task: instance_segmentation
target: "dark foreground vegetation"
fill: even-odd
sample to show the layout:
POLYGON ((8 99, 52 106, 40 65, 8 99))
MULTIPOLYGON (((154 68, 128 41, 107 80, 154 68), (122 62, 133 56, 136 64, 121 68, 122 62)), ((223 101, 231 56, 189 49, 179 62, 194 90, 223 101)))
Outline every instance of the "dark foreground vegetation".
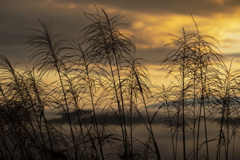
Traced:
POLYGON ((85 160, 122 159, 126 160, 141 159, 165 159, 158 145, 162 143, 161 137, 156 140, 158 127, 154 127, 158 120, 164 123, 169 136, 169 153, 173 159, 187 159, 191 160, 204 159, 210 159, 210 152, 214 155, 213 159, 235 159, 235 154, 240 148, 234 148, 235 138, 239 136, 238 129, 239 124, 240 88, 240 73, 231 71, 231 65, 227 68, 216 46, 218 42, 215 38, 199 33, 196 22, 196 33, 186 33, 183 28, 182 36, 171 35, 173 39, 169 45, 174 48, 160 64, 174 80, 169 86, 163 86, 160 78, 158 85, 153 85, 150 80, 147 69, 143 65, 143 60, 135 57, 135 48, 130 36, 120 32, 119 28, 121 16, 109 17, 103 9, 95 14, 84 13, 90 24, 82 29, 80 41, 71 43, 62 40, 60 35, 54 33, 52 26, 41 21, 39 29, 32 29, 33 35, 26 43, 31 54, 30 57, 33 67, 22 70, 16 69, 4 55, 0 55, 0 159, 10 160, 14 159, 29 160, 35 159, 46 160, 66 159, 85 160), (134 135, 139 123, 144 127, 147 135, 144 139, 139 139, 134 135), (216 133, 215 138, 209 138, 209 123, 215 121, 216 133), (48 114, 51 110, 60 115, 63 120, 52 119, 48 114), (44 79, 50 75, 55 75, 53 82, 47 84, 44 79), (119 128, 119 132, 114 132, 114 126, 119 128), (214 142, 214 148, 208 147, 214 142))

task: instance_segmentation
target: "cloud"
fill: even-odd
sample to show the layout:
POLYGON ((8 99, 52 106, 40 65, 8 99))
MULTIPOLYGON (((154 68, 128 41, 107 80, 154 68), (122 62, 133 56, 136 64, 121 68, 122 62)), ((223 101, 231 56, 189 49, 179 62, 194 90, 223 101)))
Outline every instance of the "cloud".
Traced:
MULTIPOLYGON (((172 37, 167 33, 181 35, 183 26, 189 32, 195 32, 196 30, 193 22, 189 13, 193 14, 198 24, 201 33, 208 34, 223 41, 220 49, 227 53, 235 44, 235 53, 239 47, 236 47, 239 39, 240 32, 234 31, 240 31, 239 24, 236 19, 239 15, 234 6, 230 5, 230 1, 216 0, 210 0, 197 1, 187 0, 181 1, 175 0, 163 1, 153 0, 147 1, 141 0, 137 2, 135 1, 88 0, 45 0, 41 1, 23 0, 22 1, 14 0, 10 3, 5 0, 0 7, 0 16, 1 20, 0 27, 0 54, 5 54, 16 62, 27 59, 30 53, 25 49, 27 38, 35 33, 27 28, 39 28, 40 26, 38 19, 48 22, 52 22, 53 32, 62 34, 62 38, 70 41, 77 40, 81 37, 80 32, 82 28, 89 24, 89 20, 83 15, 83 12, 96 13, 95 3, 99 9, 104 8, 110 16, 119 15, 126 16, 119 21, 128 24, 119 26, 121 31, 130 34, 136 38, 133 40, 137 48, 137 56, 145 59, 150 63, 154 63, 158 60, 163 58, 170 50, 163 46, 170 42, 172 37), (235 39, 234 44, 229 41, 235 39)), ((22 62, 26 63, 27 61, 22 62)))
POLYGON ((153 64, 151 63, 160 64, 160 61, 164 59, 167 55, 173 48, 169 47, 164 47, 164 46, 162 47, 155 48, 141 49, 137 49, 137 51, 136 55, 138 58, 142 58, 146 60, 147 62, 153 64))
POLYGON ((240 53, 227 53, 222 55, 230 58, 240 58, 240 53))
POLYGON ((54 7, 50 5, 48 6, 41 5, 40 1, 32 1, 28 0, 20 1, 14 0, 10 3, 5 2, 0 8, 1 17, 0 30, 0 54, 5 54, 13 63, 20 62, 27 66, 28 59, 30 54, 26 48, 26 43, 29 37, 35 34, 35 33, 28 29, 31 28, 40 28, 40 24, 38 20, 39 19, 50 24, 52 21, 53 31, 56 34, 62 34, 62 38, 70 41, 79 39, 81 30, 88 22, 82 12, 88 9, 86 6, 81 6, 77 8, 64 8, 54 7))
POLYGON ((218 0, 201 0, 203 1, 184 0, 178 1, 180 0, 170 0, 166 1, 152 0, 145 1, 145 0, 132 1, 126 0, 117 1, 107 0, 81 0, 83 1, 74 0, 68 1, 70 0, 61 0, 57 2, 66 3, 90 3, 104 5, 111 7, 117 8, 123 10, 129 10, 139 12, 151 13, 156 14, 171 13, 184 14, 188 14, 190 13, 198 15, 207 15, 215 13, 224 12, 232 12, 232 8, 224 4, 230 4, 228 3, 222 2, 218 0))
POLYGON ((240 1, 238 0, 225 0, 225 4, 227 5, 236 6, 240 6, 240 1))
MULTIPOLYGON (((111 113, 109 112, 104 111, 102 112, 97 114, 96 119, 97 117, 98 123, 98 124, 117 125, 119 125, 118 117, 112 111, 111 113)), ((91 110, 81 110, 82 114, 83 120, 86 124, 92 124, 92 115, 91 110)), ((57 113, 61 116, 49 120, 50 122, 55 123, 68 123, 67 118, 64 114, 61 114, 57 113)), ((133 118, 132 123, 135 124, 142 124, 143 122, 139 115, 135 112, 134 114, 133 112, 133 118)), ((74 124, 78 124, 77 111, 74 111, 70 113, 70 116, 74 124)), ((163 113, 161 113, 157 115, 160 115, 152 122, 155 124, 163 123, 164 122, 158 120, 163 119, 163 113)), ((126 121, 126 125, 130 125, 130 123, 129 119, 130 119, 129 115, 126 115, 125 117, 126 121)), ((147 117, 145 113, 143 111, 142 115, 141 115, 145 122, 147 121, 147 117)), ((149 112, 153 112, 149 114, 153 114, 154 112, 151 109, 149 112)), ((153 115, 149 115, 151 116, 153 115)))
POLYGON ((227 39, 223 39, 222 42, 227 43, 238 43, 240 40, 238 39, 237 39, 225 38, 227 39))

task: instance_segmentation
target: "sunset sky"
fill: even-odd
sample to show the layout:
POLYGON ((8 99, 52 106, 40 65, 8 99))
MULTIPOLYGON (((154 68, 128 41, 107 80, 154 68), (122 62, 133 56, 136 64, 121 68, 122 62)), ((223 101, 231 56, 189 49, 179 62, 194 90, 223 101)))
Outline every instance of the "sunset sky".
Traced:
POLYGON ((27 28, 40 28, 38 19, 48 22, 52 21, 54 33, 61 33, 66 40, 71 41, 80 39, 80 30, 90 22, 84 15, 83 12, 96 13, 95 4, 99 10, 103 8, 110 16, 121 15, 125 17, 120 21, 128 25, 121 26, 120 30, 135 37, 133 40, 137 48, 137 56, 147 60, 147 67, 150 71, 152 77, 160 76, 158 70, 159 68, 156 61, 161 59, 168 53, 171 48, 163 46, 171 41, 171 37, 167 34, 173 34, 180 35, 184 26, 186 32, 195 32, 196 29, 190 14, 193 15, 197 23, 201 34, 206 34, 217 38, 220 42, 219 48, 222 54, 228 57, 228 60, 234 57, 234 67, 237 68, 240 61, 240 1, 238 0, 149 0, 59 0, 0 0, 0 54, 4 54, 14 63, 19 62, 20 65, 26 65, 29 59, 28 57, 30 53, 25 49, 26 45, 25 43, 32 34, 34 33, 27 28))

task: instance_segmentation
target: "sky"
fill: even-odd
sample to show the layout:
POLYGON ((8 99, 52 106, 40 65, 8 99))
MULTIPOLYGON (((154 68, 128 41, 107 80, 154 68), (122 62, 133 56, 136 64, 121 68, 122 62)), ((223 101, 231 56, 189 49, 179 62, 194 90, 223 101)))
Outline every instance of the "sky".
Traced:
POLYGON ((123 32, 131 35, 135 38, 132 39, 137 48, 137 56, 145 59, 147 67, 150 71, 152 78, 160 76, 159 66, 157 61, 163 59, 172 48, 164 46, 170 42, 172 37, 168 34, 181 35, 183 28, 188 32, 196 32, 195 26, 191 17, 191 13, 198 25, 201 34, 206 34, 214 37, 219 40, 220 44, 216 44, 220 50, 220 53, 227 57, 226 62, 233 57, 234 68, 238 68, 240 60, 240 0, 147 0, 40 0, 0 0, 0 54, 4 54, 14 63, 18 63, 19 66, 28 64, 30 52, 26 48, 26 42, 30 36, 34 34, 29 28, 41 28, 38 19, 48 23, 52 21, 53 32, 57 34, 62 34, 62 37, 70 42, 78 40, 81 36, 80 32, 86 25, 90 23, 83 13, 96 13, 95 4, 99 10, 102 8, 111 16, 119 15, 124 16, 120 21, 126 24, 118 28, 123 32))

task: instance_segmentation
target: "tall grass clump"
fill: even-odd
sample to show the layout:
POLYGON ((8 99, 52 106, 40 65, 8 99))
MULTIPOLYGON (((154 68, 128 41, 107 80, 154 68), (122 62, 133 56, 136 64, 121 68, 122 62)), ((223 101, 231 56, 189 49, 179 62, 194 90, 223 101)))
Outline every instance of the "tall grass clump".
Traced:
POLYGON ((92 57, 96 62, 100 63, 105 66, 108 65, 110 72, 110 76, 109 80, 110 80, 109 86, 106 87, 106 91, 112 92, 114 96, 112 99, 117 106, 119 122, 121 128, 122 136, 122 140, 124 148, 124 156, 127 160, 129 149, 129 142, 126 125, 125 112, 126 112, 124 96, 122 84, 122 75, 121 73, 123 65, 124 60, 134 51, 135 47, 131 40, 126 36, 119 31, 117 27, 119 23, 120 16, 115 16, 111 18, 108 16, 104 10, 102 10, 102 15, 98 12, 95 14, 91 14, 85 13, 85 16, 92 22, 82 30, 85 32, 84 37, 85 41, 83 42, 87 45, 92 57))
MULTIPOLYGON (((44 108, 43 103, 46 102, 44 99, 46 92, 39 92, 42 88, 39 86, 41 80, 37 81, 35 76, 33 75, 33 71, 28 70, 26 71, 20 71, 15 69, 15 68, 6 57, 1 55, 0 60, 1 70, 3 74, 1 78, 1 113, 4 120, 1 124, 4 133, 3 135, 6 141, 4 142, 6 147, 9 152, 12 152, 11 156, 14 157, 18 155, 23 158, 27 158, 31 157, 38 156, 43 160, 46 155, 41 151, 47 149, 47 141, 46 143, 44 128, 42 128, 42 121, 41 119, 44 115, 44 108), (31 145, 36 146, 31 149, 29 148, 31 145), (38 102, 41 101, 41 103, 38 102)), ((47 127, 48 133, 48 141, 50 138, 50 134, 49 127, 47 127)), ((50 142, 49 140, 51 148, 52 148, 51 140, 50 142)), ((46 126, 47 126, 46 120, 45 122, 46 126)))
POLYGON ((70 116, 70 108, 69 103, 67 99, 67 92, 65 87, 64 86, 64 78, 68 78, 68 76, 67 72, 68 68, 66 65, 70 58, 73 58, 73 55, 72 55, 67 52, 68 47, 64 47, 63 40, 59 39, 59 35, 53 34, 52 31, 52 26, 45 23, 40 20, 41 28, 42 29, 30 29, 34 31, 35 31, 36 35, 32 36, 27 43, 29 44, 28 48, 32 51, 31 58, 32 62, 34 59, 34 68, 35 68, 39 71, 41 75, 47 74, 52 71, 56 72, 58 77, 62 92, 61 95, 63 98, 59 102, 63 101, 65 105, 62 105, 62 109, 66 115, 69 124, 74 150, 75 159, 78 159, 78 151, 76 143, 72 124, 70 116))
MULTIPOLYGON (((193 59, 194 66, 193 77, 194 79, 194 76, 199 77, 196 79, 199 86, 198 85, 199 89, 197 96, 199 107, 198 116, 197 137, 197 142, 196 159, 198 159, 199 143, 199 138, 201 118, 205 119, 204 120, 205 139, 206 151, 206 156, 208 160, 209 158, 209 152, 208 141, 211 141, 208 139, 207 124, 207 118, 211 112, 207 112, 207 107, 211 107, 211 100, 214 96, 211 92, 211 86, 210 82, 211 82, 210 78, 212 74, 214 74, 217 69, 223 65, 223 58, 219 53, 219 51, 215 44, 218 44, 218 41, 214 38, 208 35, 201 35, 198 29, 196 22, 194 21, 197 29, 197 33, 196 34, 192 34, 193 38, 193 40, 190 45, 192 50, 194 54, 193 59)), ((194 81, 195 85, 196 85, 195 79, 194 81)))
MULTIPOLYGON (((104 80, 105 75, 107 75, 106 71, 97 63, 95 63, 91 56, 91 52, 88 51, 90 50, 84 49, 81 45, 81 44, 76 42, 73 46, 74 53, 75 51, 76 53, 78 58, 77 59, 73 64, 74 64, 73 71, 74 74, 76 74, 75 79, 79 82, 77 83, 82 95, 81 98, 84 104, 89 105, 92 107, 92 111, 93 113, 92 118, 92 122, 95 132, 97 135, 97 141, 99 148, 101 159, 105 159, 104 156, 103 148, 104 132, 103 130, 104 126, 100 126, 98 123, 97 116, 99 113, 98 107, 102 105, 102 99, 105 97, 101 97, 99 92, 104 85, 104 80)), ((99 154, 94 157, 99 157, 99 154)))
MULTIPOLYGON (((172 75, 176 81, 173 82, 173 88, 177 89, 175 93, 179 93, 175 98, 180 106, 175 106, 179 109, 176 109, 176 115, 182 119, 177 118, 177 125, 181 124, 182 136, 183 159, 186 159, 190 156, 194 159, 199 159, 199 151, 201 147, 199 142, 200 136, 200 132, 201 120, 203 117, 204 123, 204 133, 205 140, 203 143, 206 147, 206 158, 209 159, 209 151, 208 142, 211 141, 208 137, 207 126, 207 119, 210 115, 207 108, 211 106, 211 100, 214 96, 212 92, 212 86, 209 79, 214 73, 215 75, 217 69, 223 65, 223 61, 218 49, 213 42, 218 43, 216 39, 210 36, 200 34, 196 23, 193 18, 198 33, 186 33, 183 28, 183 36, 180 37, 175 35, 170 35, 175 37, 169 45, 175 46, 176 49, 172 50, 166 57, 163 61, 164 68, 168 70, 168 75, 172 75), (190 155, 187 155, 186 146, 186 127, 192 131, 193 137, 193 151, 190 151, 190 155), (186 119, 190 119, 191 117, 193 126, 190 126, 186 119)), ((178 135, 178 129, 177 130, 177 134, 174 136, 179 136, 178 135)), ((176 137, 176 141, 179 139, 176 137)))
MULTIPOLYGON (((181 106, 176 106, 180 112, 178 112, 177 117, 181 117, 181 121, 176 123, 181 125, 182 131, 182 135, 183 147, 182 145, 183 151, 183 159, 186 159, 187 155, 186 154, 186 143, 185 138, 186 140, 185 131, 186 133, 185 125, 186 127, 185 121, 187 113, 186 112, 186 100, 188 97, 188 90, 190 85, 189 82, 189 77, 190 71, 189 71, 191 59, 192 51, 189 47, 189 43, 191 40, 191 36, 186 34, 183 28, 183 35, 184 36, 180 37, 173 35, 175 38, 172 43, 171 43, 167 45, 172 45, 176 47, 176 49, 172 50, 167 56, 164 60, 163 63, 164 67, 168 70, 168 75, 172 74, 179 84, 179 85, 175 86, 179 93, 178 97, 175 97, 180 101, 179 105, 181 106)), ((178 133, 176 135, 176 141, 178 138, 178 133)), ((178 118, 177 118, 178 122, 180 119, 178 118)), ((178 132, 178 128, 177 131, 178 132)))
POLYGON ((213 84, 215 87, 214 91, 216 100, 216 111, 219 115, 217 116, 220 116, 217 120, 219 124, 219 134, 217 137, 217 150, 216 159, 221 159, 221 156, 224 156, 225 159, 229 159, 230 146, 231 140, 233 144, 233 153, 232 157, 234 158, 234 140, 236 133, 236 117, 238 117, 239 112, 238 107, 239 103, 239 99, 237 95, 239 91, 238 79, 239 75, 239 71, 235 71, 235 72, 231 70, 232 65, 232 61, 229 68, 228 68, 224 64, 221 69, 221 70, 216 71, 213 84), (224 151, 222 154, 222 147, 224 148, 223 151, 224 151))
POLYGON ((147 150, 149 149, 153 151, 156 156, 157 159, 161 159, 161 157, 158 145, 155 136, 153 126, 153 122, 156 117, 159 110, 161 109, 162 105, 157 104, 155 107, 157 107, 157 109, 152 116, 148 106, 149 104, 154 103, 151 101, 155 100, 153 98, 152 88, 151 90, 152 85, 148 75, 148 71, 142 63, 140 63, 140 60, 143 60, 138 58, 132 57, 129 61, 128 59, 129 66, 127 67, 129 70, 129 75, 126 80, 128 81, 130 92, 129 91, 130 97, 130 116, 132 119, 133 105, 135 109, 147 130, 149 134, 149 142, 153 142, 152 143, 153 146, 149 145, 147 145, 147 150), (141 111, 141 105, 143 105, 144 111, 144 112, 141 111), (144 117, 144 116, 146 115, 146 121, 144 117))

